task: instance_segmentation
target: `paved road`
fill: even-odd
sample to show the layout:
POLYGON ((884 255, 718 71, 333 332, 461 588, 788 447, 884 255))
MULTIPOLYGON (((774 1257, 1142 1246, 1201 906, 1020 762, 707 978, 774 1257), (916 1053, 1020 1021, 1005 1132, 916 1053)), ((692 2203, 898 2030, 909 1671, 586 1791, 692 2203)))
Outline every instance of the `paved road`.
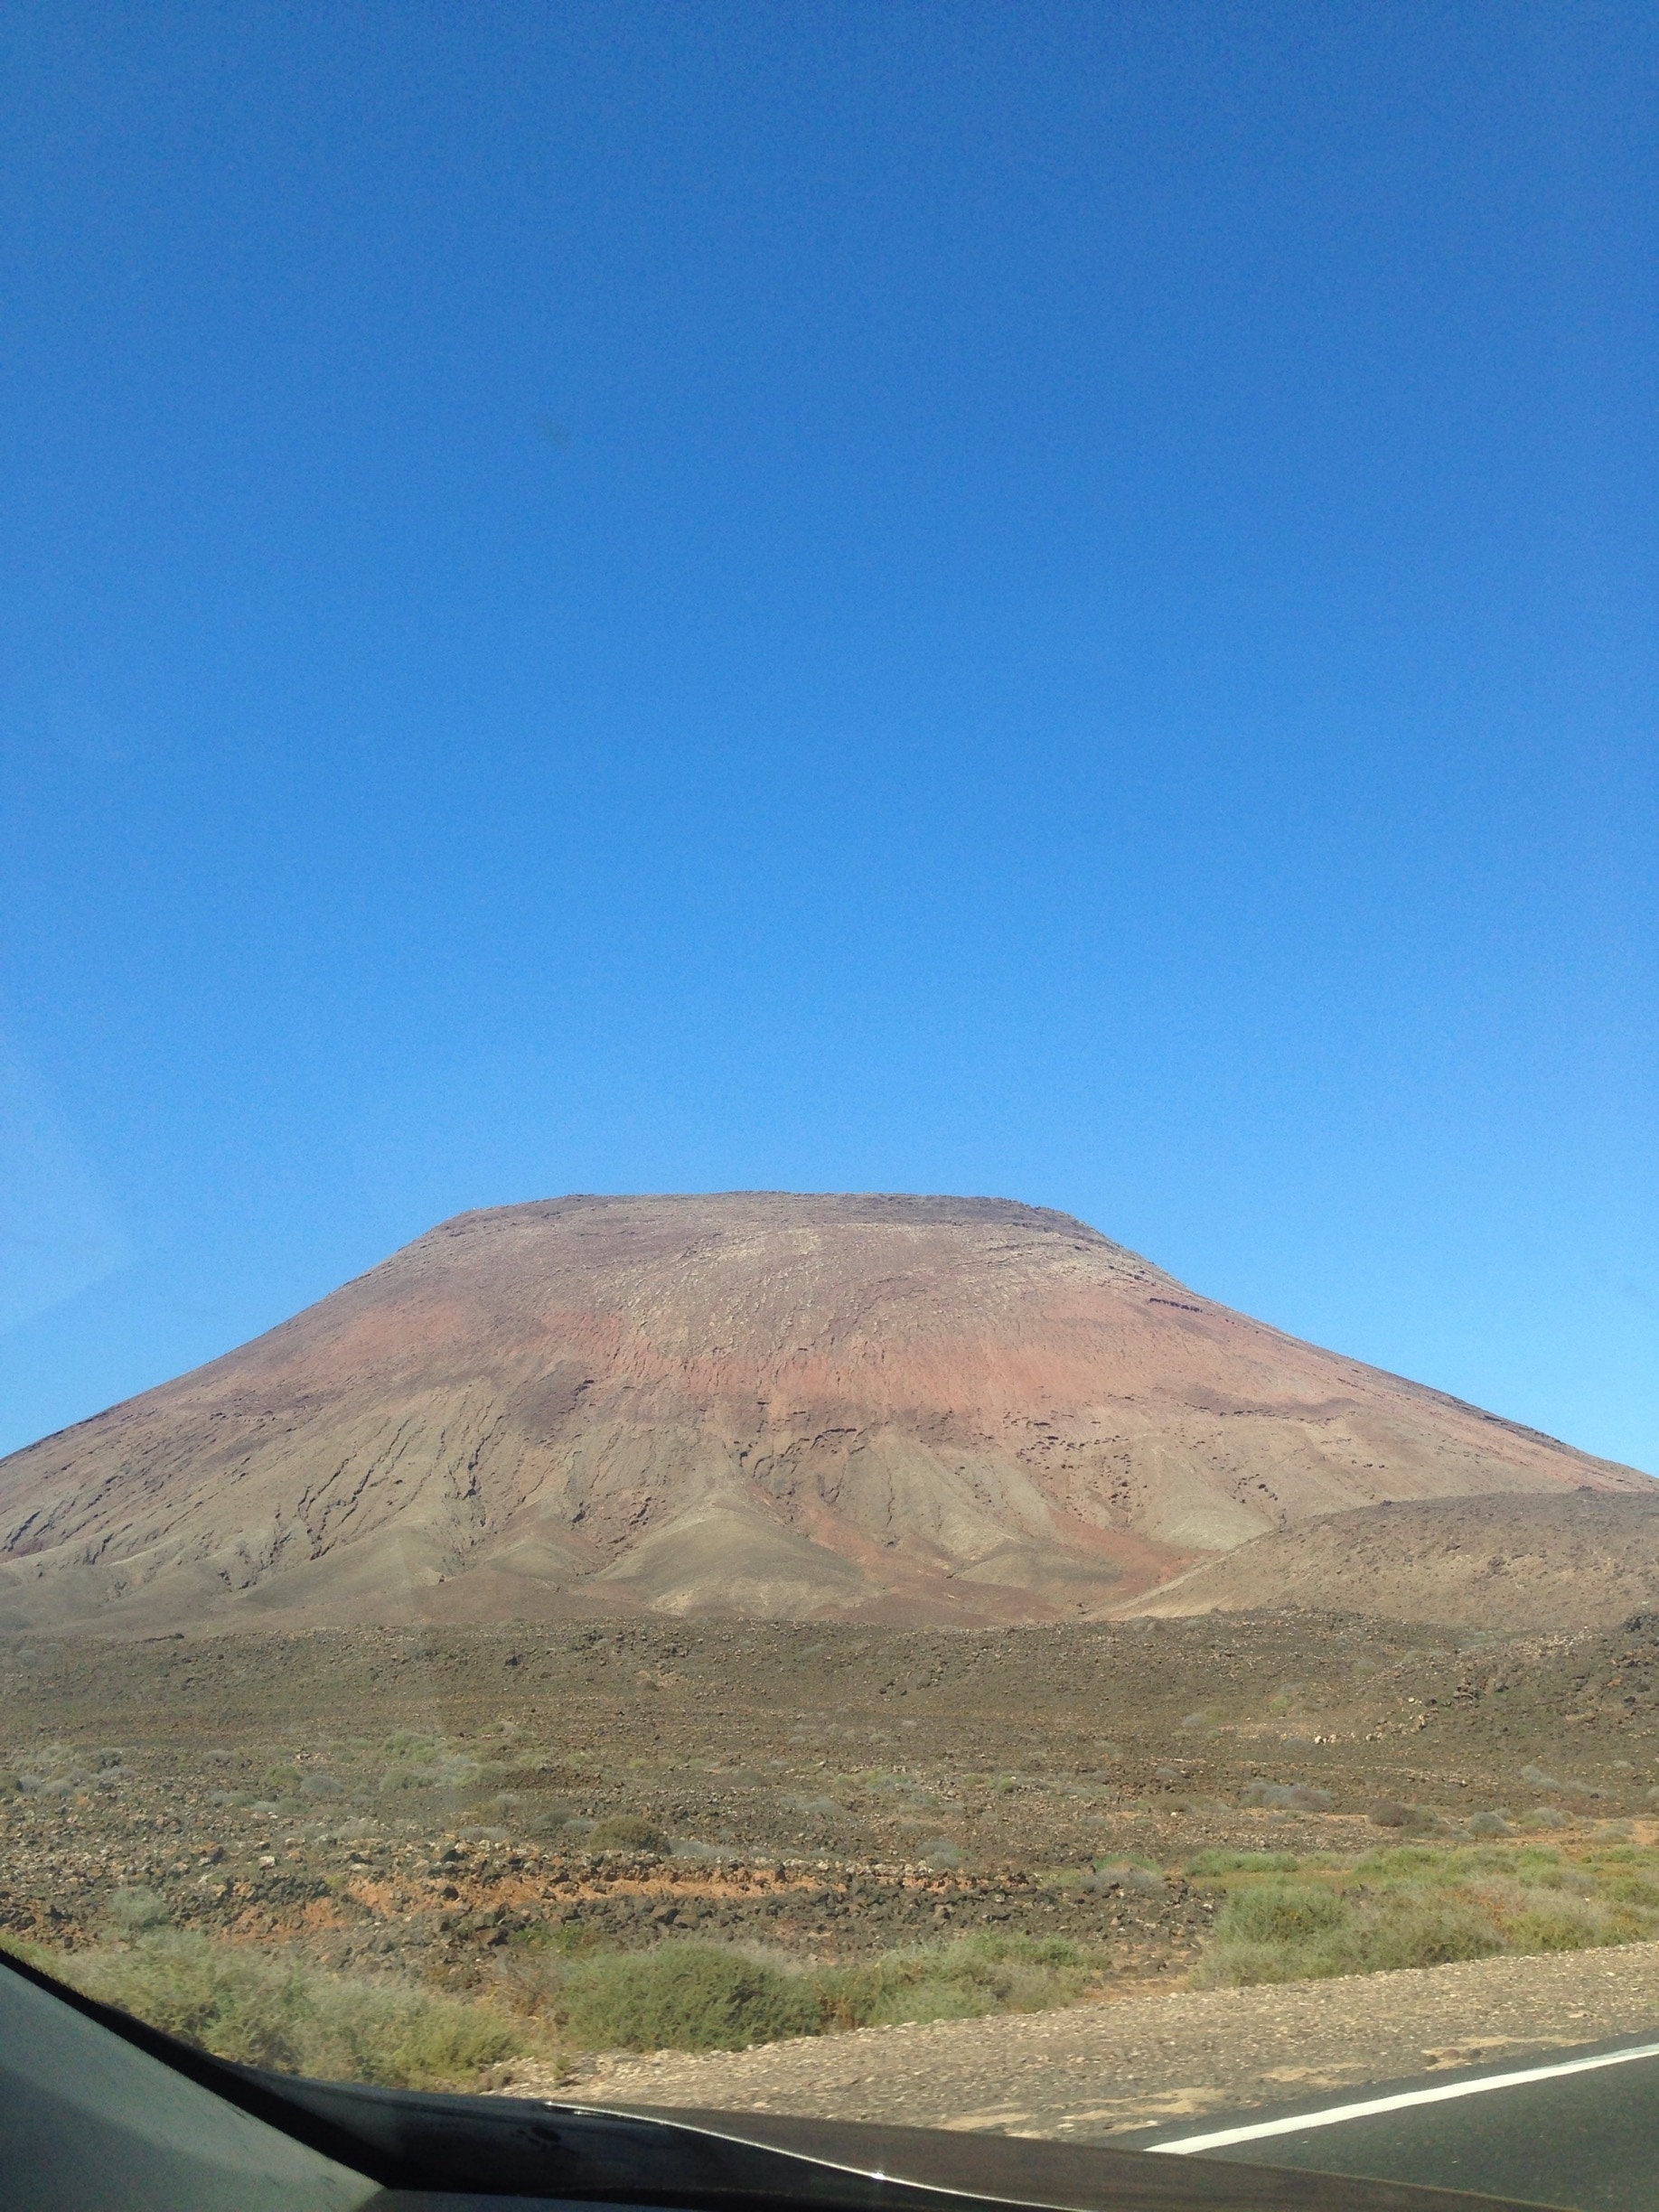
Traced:
POLYGON ((1206 2114, 1203 2121, 1117 2135, 1116 2145, 1430 2185, 1596 2212, 1659 2212, 1659 2040, 1650 2034, 1565 2050, 1532 2063, 1486 2066, 1366 2086, 1273 2108, 1206 2114))

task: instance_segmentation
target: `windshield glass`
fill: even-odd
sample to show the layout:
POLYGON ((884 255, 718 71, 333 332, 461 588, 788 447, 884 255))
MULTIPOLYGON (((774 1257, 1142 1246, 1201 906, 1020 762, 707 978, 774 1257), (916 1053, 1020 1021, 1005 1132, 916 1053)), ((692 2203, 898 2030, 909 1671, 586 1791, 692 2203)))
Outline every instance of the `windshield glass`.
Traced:
POLYGON ((1659 1293, 1654 1290, 1654 19, 1646 9, 1167 5, 87 6, 57 0, 1 27, 8 441, 0 1129, 0 1941, 82 1989, 232 2059, 332 2079, 1211 2149, 1573 2203, 1625 2202, 1564 2125, 1545 2174, 1494 2119, 1480 2156, 1332 2120, 1336 2105, 1659 2039, 1659 1293))

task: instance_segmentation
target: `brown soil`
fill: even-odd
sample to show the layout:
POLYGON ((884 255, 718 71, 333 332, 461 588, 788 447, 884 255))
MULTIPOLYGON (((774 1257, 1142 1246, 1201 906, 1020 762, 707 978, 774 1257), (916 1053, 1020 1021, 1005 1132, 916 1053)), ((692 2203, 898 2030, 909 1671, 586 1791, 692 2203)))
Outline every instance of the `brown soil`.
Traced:
POLYGON ((0 1628, 89 1625, 136 1635, 178 1626, 733 1614, 916 1625, 1078 1619, 1133 1601, 1204 1558, 1317 1516, 1395 1500, 1591 1490, 1648 1496, 1647 1478, 1229 1312, 1070 1217, 995 1200, 742 1194, 695 1198, 575 1198, 460 1216, 253 1345, 0 1463, 0 1628))

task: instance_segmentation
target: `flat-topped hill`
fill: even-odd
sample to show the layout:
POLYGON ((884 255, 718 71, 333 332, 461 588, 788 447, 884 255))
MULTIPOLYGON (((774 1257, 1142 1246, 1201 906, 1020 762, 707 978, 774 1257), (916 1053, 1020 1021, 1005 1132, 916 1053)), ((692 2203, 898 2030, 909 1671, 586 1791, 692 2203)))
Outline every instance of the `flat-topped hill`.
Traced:
POLYGON ((145 1633, 170 1626, 533 1618, 648 1609, 964 1624, 1073 1617, 1122 1606, 1214 1555, 1315 1518, 1383 1501, 1652 1491, 1648 1478, 1225 1309, 1071 1217, 997 1199, 768 1195, 567 1198, 460 1215, 248 1345, 0 1462, 0 1626, 78 1625, 145 1633))

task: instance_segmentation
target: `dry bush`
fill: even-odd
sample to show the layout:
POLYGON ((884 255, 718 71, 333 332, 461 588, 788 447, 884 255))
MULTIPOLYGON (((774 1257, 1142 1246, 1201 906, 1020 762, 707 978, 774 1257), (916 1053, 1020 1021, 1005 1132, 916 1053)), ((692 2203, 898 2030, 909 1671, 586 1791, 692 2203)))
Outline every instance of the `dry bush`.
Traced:
POLYGON ((495 2064, 534 2048, 535 2039, 522 2026, 485 2007, 445 1999, 413 1983, 328 1973, 286 1957, 250 1951, 191 1933, 146 1934, 129 1945, 41 1956, 39 1963, 89 1996, 120 2008, 224 2059, 285 2071, 398 2087, 477 2087, 495 2064))
POLYGON ((1274 1982, 1430 1965, 1503 1952, 1532 1954, 1648 1939, 1659 1931, 1659 1854, 1617 1842, 1570 1861, 1559 1849, 1534 1842, 1506 1848, 1495 1841, 1477 1846, 1380 1845, 1354 1860, 1306 1859, 1285 1865, 1266 1854, 1204 1853, 1188 1871, 1220 1882, 1230 1892, 1215 1921, 1213 1941, 1194 1977, 1201 1984, 1274 1982))

